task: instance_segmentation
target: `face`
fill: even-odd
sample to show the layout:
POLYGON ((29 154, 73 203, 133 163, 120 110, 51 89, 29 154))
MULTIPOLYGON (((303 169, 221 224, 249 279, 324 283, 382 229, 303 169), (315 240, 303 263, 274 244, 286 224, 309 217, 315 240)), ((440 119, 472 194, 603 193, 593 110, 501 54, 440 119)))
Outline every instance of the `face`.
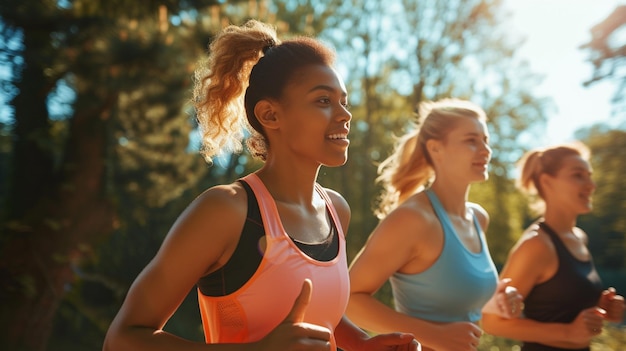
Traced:
POLYGON ((592 208, 592 195, 595 190, 595 184, 591 177, 592 173, 592 169, 588 162, 579 156, 575 155, 571 155, 563 158, 561 167, 554 177, 546 174, 542 175, 542 184, 545 200, 548 206, 557 206, 562 209, 569 209, 577 215, 590 212, 592 208))
POLYGON ((279 140, 271 140, 272 149, 276 152, 284 152, 296 162, 309 162, 314 165, 337 166, 343 165, 347 160, 347 152, 349 144, 348 135, 350 127, 351 114, 348 110, 348 101, 346 89, 342 80, 333 68, 321 65, 311 65, 300 70, 291 84, 287 86, 284 93, 276 107, 276 115, 279 121, 279 128, 276 132, 279 140), (273 146, 280 142, 279 150, 273 146))
POLYGON ((485 123, 475 118, 469 117, 465 118, 459 118, 454 127, 449 131, 445 140, 438 143, 441 150, 438 154, 436 163, 437 177, 465 177, 468 184, 475 182, 484 181, 488 178, 488 166, 491 156, 491 149, 488 143, 488 131, 485 123))

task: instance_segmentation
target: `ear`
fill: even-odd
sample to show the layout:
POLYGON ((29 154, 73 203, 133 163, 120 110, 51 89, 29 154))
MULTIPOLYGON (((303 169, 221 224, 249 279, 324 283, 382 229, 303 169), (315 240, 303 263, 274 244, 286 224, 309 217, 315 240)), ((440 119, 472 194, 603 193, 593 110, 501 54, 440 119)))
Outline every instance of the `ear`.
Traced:
POLYGON ((272 101, 268 100, 261 100, 255 105, 254 112, 257 119, 262 126, 266 129, 278 129, 278 118, 277 118, 275 105, 272 101))
POLYGON ((549 175, 545 173, 543 173, 539 175, 539 184, 544 193, 549 189, 552 183, 552 176, 549 175))
POLYGON ((433 139, 429 139, 426 143, 426 148, 428 151, 431 157, 433 157, 439 152, 441 145, 440 141, 433 139))

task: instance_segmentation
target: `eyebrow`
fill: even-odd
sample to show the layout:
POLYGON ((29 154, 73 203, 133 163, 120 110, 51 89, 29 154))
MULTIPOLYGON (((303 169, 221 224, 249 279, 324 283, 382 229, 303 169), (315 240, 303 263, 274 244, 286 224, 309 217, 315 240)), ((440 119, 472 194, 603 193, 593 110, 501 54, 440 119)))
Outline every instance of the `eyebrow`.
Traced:
POLYGON ((488 138, 489 136, 488 134, 484 134, 475 132, 469 132, 463 135, 466 137, 472 136, 479 137, 484 137, 488 138))
MULTIPOLYGON (((327 85, 317 85, 310 89, 307 93, 310 93, 317 90, 322 90, 327 91, 333 93, 337 92, 337 89, 327 85)), ((340 91, 342 96, 347 96, 347 92, 342 90, 340 91)))

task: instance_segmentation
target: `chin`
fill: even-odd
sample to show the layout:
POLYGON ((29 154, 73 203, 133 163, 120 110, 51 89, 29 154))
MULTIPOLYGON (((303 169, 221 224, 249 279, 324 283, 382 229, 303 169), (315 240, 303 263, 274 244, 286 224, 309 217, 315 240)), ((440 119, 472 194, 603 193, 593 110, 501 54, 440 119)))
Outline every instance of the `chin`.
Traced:
POLYGON ((340 160, 335 160, 327 162, 322 163, 324 166, 329 167, 339 167, 345 165, 347 161, 347 157, 340 160))

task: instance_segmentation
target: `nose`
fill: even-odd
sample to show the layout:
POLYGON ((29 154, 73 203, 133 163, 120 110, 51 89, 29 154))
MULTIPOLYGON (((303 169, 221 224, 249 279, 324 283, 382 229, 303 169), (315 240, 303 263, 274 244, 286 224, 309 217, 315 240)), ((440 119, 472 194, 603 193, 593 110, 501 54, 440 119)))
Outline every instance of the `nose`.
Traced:
POLYGON ((596 187, 596 182, 590 177, 588 182, 590 187, 591 187, 592 191, 595 191, 596 187))
POLYGON ((492 150, 488 142, 485 141, 481 144, 483 144, 483 149, 482 151, 487 153, 487 155, 491 156, 492 152, 492 150))
POLYGON ((344 122, 347 122, 351 121, 352 117, 352 115, 347 106, 341 105, 339 112, 337 114, 337 120, 344 122))

